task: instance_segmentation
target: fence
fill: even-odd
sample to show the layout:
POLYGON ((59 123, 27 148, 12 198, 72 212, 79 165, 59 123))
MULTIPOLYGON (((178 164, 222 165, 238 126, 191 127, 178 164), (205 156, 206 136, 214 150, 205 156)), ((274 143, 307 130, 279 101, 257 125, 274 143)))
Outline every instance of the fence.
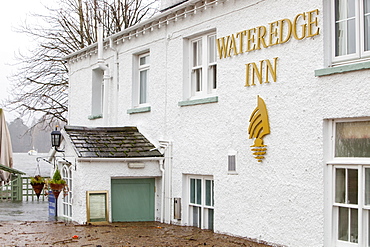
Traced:
POLYGON ((3 201, 35 201, 39 200, 42 201, 46 201, 47 199, 45 193, 41 193, 41 194, 38 199, 30 183, 31 177, 23 177, 19 175, 12 175, 12 180, 8 183, 0 187, 0 199, 3 201))

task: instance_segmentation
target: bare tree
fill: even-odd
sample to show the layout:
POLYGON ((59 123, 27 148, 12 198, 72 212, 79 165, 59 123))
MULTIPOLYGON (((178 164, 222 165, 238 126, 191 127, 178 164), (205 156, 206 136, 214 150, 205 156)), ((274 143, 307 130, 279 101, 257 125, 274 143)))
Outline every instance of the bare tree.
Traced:
POLYGON ((135 24, 151 16, 156 12, 158 0, 57 0, 58 8, 44 6, 48 11, 47 15, 33 14, 41 23, 37 25, 30 25, 26 23, 19 28, 18 32, 25 33, 34 38, 36 47, 26 54, 19 54, 17 58, 19 70, 11 78, 13 82, 12 97, 4 103, 5 108, 18 111, 21 117, 37 113, 42 113, 39 122, 53 123, 58 122, 67 123, 68 89, 68 73, 66 65, 62 59, 64 56, 97 42, 97 28, 99 23, 103 24, 105 37, 111 35, 135 24))

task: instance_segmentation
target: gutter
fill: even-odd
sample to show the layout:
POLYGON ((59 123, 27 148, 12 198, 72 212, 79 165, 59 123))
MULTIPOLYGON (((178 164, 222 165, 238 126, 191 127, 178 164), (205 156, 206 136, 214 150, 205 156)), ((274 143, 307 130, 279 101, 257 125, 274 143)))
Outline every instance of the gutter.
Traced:
POLYGON ((162 161, 166 158, 162 157, 143 157, 141 158, 77 158, 76 160, 79 162, 130 162, 147 161, 162 161))

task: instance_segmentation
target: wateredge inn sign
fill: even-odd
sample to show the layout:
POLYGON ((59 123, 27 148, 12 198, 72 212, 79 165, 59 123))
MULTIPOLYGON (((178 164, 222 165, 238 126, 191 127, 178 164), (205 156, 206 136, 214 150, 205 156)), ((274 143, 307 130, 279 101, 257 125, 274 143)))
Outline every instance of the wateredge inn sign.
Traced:
MULTIPOLYGON (((229 57, 260 49, 285 43, 289 41, 292 37, 298 40, 313 37, 319 34, 318 19, 319 9, 314 10, 297 14, 293 19, 283 19, 273 22, 272 22, 265 26, 260 26, 242 31, 223 37, 217 38, 217 45, 218 55, 220 59, 229 57)), ((273 58, 272 64, 268 59, 259 61, 259 66, 254 62, 246 64, 246 77, 245 86, 250 86, 255 85, 255 76, 259 80, 260 84, 264 83, 269 83, 269 73, 274 81, 276 81, 276 71, 278 58, 273 58)))

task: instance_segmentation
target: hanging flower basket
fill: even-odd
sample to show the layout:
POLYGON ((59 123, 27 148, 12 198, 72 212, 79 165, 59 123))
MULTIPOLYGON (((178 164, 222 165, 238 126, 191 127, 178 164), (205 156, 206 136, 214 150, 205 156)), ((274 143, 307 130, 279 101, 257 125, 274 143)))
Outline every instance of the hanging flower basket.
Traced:
POLYGON ((54 195, 56 199, 57 199, 59 195, 62 190, 66 190, 64 189, 68 186, 66 186, 66 181, 62 179, 60 173, 58 169, 56 169, 55 174, 54 172, 53 178, 49 181, 48 182, 49 187, 51 188, 52 192, 54 195))
POLYGON ((51 187, 52 193, 53 193, 55 198, 57 199, 60 193, 64 188, 65 186, 65 184, 61 184, 49 183, 50 189, 51 187))
POLYGON ((44 187, 45 183, 45 179, 38 175, 36 176, 31 178, 31 183, 30 181, 32 188, 33 186, 33 190, 34 190, 37 197, 39 200, 39 197, 44 187))

